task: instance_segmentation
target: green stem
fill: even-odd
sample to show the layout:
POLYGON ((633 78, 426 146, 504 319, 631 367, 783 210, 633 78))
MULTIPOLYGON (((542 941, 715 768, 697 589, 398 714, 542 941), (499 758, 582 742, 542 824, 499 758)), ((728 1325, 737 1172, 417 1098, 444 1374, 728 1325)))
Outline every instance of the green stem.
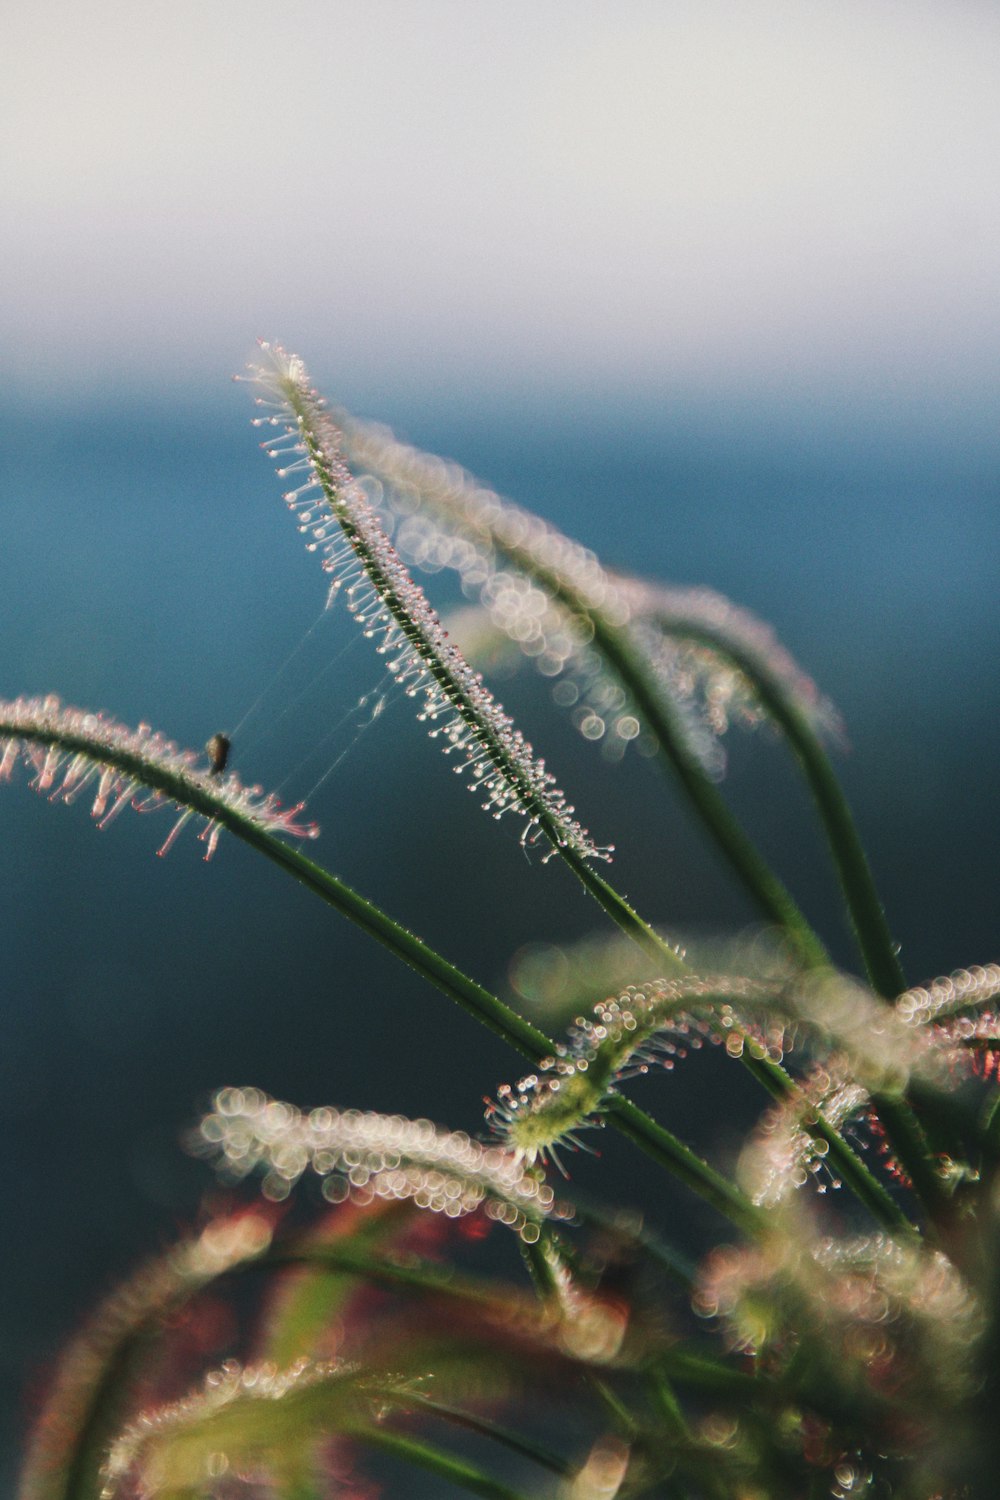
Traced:
MULTIPOLYGON (((584 605, 573 588, 518 548, 500 549, 592 629, 595 642, 622 681, 719 847, 763 908, 781 927, 798 958, 809 968, 829 967, 829 955, 787 891, 767 866, 690 750, 678 723, 623 630, 584 605)), ((809 779, 826 827, 865 961, 877 990, 888 998, 902 992, 905 983, 871 874, 845 798, 821 745, 801 711, 762 662, 759 678, 750 671, 750 660, 733 656, 734 663, 755 678, 763 700, 789 735, 809 779)), ((879 1181, 835 1130, 819 1119, 815 1130, 827 1143, 839 1174, 882 1224, 894 1232, 912 1233, 914 1228, 879 1181)), ((644 951, 668 962, 674 970, 687 968, 680 958, 606 881, 571 849, 558 851, 606 912, 644 951)), ((934 1176, 918 1123, 904 1101, 891 1101, 882 1121, 918 1195, 932 1213, 943 1204, 940 1184, 934 1176)), ((781 1076, 785 1093, 795 1086, 781 1068, 771 1063, 774 1079, 781 1076)))
POLYGON ((539 1465, 562 1477, 570 1477, 574 1471, 574 1465, 551 1450, 516 1432, 479 1415, 436 1400, 417 1392, 400 1392, 399 1400, 415 1409, 487 1437, 539 1465))
POLYGON ((905 989, 906 983, 878 893, 851 811, 824 747, 811 722, 786 685, 764 657, 707 624, 664 609, 653 616, 667 633, 703 643, 727 659, 752 682, 761 702, 784 731, 812 793, 824 829, 855 934, 873 987, 886 998, 893 998, 905 989))
POLYGON ((688 973, 688 966, 673 947, 667 942, 634 910, 623 896, 581 856, 568 847, 562 847, 557 852, 586 889, 624 933, 636 942, 648 955, 665 964, 667 971, 676 974, 688 973))
POLYGON ((786 888, 768 867, 689 747, 686 736, 673 707, 665 700, 623 627, 611 623, 598 609, 588 607, 577 592, 558 572, 541 565, 528 549, 505 544, 494 535, 490 542, 552 595, 576 619, 582 621, 592 633, 595 644, 630 695, 649 732, 672 767, 688 797, 724 858, 767 916, 782 929, 794 953, 808 968, 830 963, 824 947, 786 888))
MULTIPOLYGON (((729 865, 753 897, 763 912, 781 928, 795 954, 806 967, 825 966, 830 962, 824 946, 781 881, 772 872, 689 747, 676 713, 661 694, 623 629, 608 622, 596 611, 590 611, 587 618, 594 632, 594 640, 626 688, 647 727, 676 774, 688 798, 729 865)), ((571 608, 571 597, 562 592, 559 600, 571 608)))
MULTIPOLYGON (((252 838, 236 827, 236 831, 362 928, 452 999, 536 1063, 554 1054, 555 1044, 550 1038, 339 879, 252 824, 252 838)), ((737 1188, 710 1167, 673 1134, 621 1095, 609 1095, 605 1105, 610 1122, 718 1210, 750 1233, 761 1234, 766 1226, 764 1217, 737 1188)), ((887 1228, 913 1230, 884 1188, 832 1128, 821 1120, 816 1127, 829 1144, 840 1175, 887 1228)), ((647 952, 670 962, 674 969, 685 967, 673 949, 590 867, 579 861, 585 882, 622 928, 647 952)), ((775 1094, 774 1078, 784 1079, 781 1091, 787 1094, 795 1085, 776 1063, 757 1069, 773 1080, 765 1085, 775 1094)))
POLYGON ((481 1469, 427 1442, 384 1429, 366 1425, 346 1430, 349 1436, 365 1445, 377 1448, 402 1461, 423 1469, 448 1482, 488 1500, 527 1500, 522 1492, 500 1482, 481 1469))
POLYGON ((769 1226, 766 1214, 755 1206, 737 1187, 703 1161, 688 1147, 626 1097, 617 1093, 606 1096, 602 1108, 606 1118, 624 1135, 748 1234, 759 1237, 767 1234, 769 1226))
MULTIPOLYGON (((610 884, 594 871, 584 853, 565 837, 557 816, 540 797, 466 684, 439 654, 437 639, 425 632, 407 600, 399 596, 393 575, 356 521, 317 426, 319 411, 313 394, 291 374, 280 384, 298 427, 314 477, 385 609, 451 706, 484 749, 550 843, 611 918, 647 952, 663 960, 676 972, 684 963, 610 884)), ((810 967, 825 966, 829 961, 823 946, 791 898, 743 832, 687 744, 671 704, 664 699, 625 630, 610 623, 599 610, 587 607, 572 584, 515 546, 509 553, 517 565, 524 566, 570 611, 587 619, 597 644, 634 699, 649 728, 676 769, 687 792, 738 873, 769 915, 779 923, 800 960, 810 967)), ((487 996, 486 1012, 496 1030, 496 1003, 487 996)), ((859 1162, 852 1179, 865 1171, 859 1162)))

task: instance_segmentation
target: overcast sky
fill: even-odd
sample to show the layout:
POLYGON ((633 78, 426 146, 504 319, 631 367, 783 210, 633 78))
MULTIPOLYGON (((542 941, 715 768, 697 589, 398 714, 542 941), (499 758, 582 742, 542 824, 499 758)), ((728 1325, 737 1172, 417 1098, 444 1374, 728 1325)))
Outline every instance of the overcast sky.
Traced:
POLYGON ((993 4, 876 0, 627 0, 617 4, 578 0, 110 0, 35 0, 5 13, 0 89, 4 173, 0 326, 25 389, 152 379, 203 383, 240 364, 257 334, 281 339, 359 391, 386 381, 497 388, 658 390, 720 397, 750 391, 926 410, 928 403, 993 419, 1000 350, 1000 10, 993 4))

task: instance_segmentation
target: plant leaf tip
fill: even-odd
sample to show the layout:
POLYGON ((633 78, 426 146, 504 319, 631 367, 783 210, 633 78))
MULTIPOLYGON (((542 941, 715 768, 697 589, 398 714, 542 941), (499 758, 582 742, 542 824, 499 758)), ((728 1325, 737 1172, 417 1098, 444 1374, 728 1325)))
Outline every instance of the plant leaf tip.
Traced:
POLYGON ((419 716, 443 742, 446 753, 457 752, 470 771, 470 787, 484 795, 484 806, 497 818, 511 811, 525 820, 524 844, 531 848, 539 839, 580 859, 609 859, 609 853, 593 841, 547 768, 458 649, 389 538, 363 487, 349 470, 343 456, 341 434, 298 357, 269 342, 260 345, 270 363, 251 367, 249 382, 261 390, 255 401, 265 414, 256 423, 278 428, 274 439, 261 445, 279 463, 278 476, 302 475, 300 483, 283 494, 310 551, 318 552, 335 589, 343 589, 348 610, 386 661, 386 667, 407 695, 420 703, 419 716))
POLYGON ((210 757, 204 766, 197 751, 184 750, 143 722, 135 730, 105 715, 63 705, 56 695, 0 700, 0 781, 11 781, 15 765, 22 762, 31 774, 30 786, 53 802, 73 803, 85 792, 92 796, 91 813, 103 831, 128 807, 144 813, 172 807, 177 819, 157 853, 164 856, 193 816, 200 819, 206 861, 212 857, 225 824, 241 823, 296 839, 314 839, 320 832, 317 824, 301 820, 303 802, 285 808, 277 797, 256 785, 246 786, 234 771, 217 771, 210 757))

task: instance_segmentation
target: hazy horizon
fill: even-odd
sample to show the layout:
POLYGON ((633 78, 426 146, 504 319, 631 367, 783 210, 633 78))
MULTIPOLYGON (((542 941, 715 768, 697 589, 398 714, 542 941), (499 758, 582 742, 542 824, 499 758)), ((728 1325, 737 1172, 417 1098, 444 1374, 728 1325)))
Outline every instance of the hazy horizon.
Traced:
POLYGON ((260 0, 135 8, 109 0, 75 11, 45 0, 6 19, 1 115, 6 179, 0 329, 24 392, 203 388, 240 364, 257 335, 280 339, 369 406, 380 390, 477 391, 484 402, 513 391, 522 400, 721 404, 753 398, 776 412, 789 403, 918 429, 930 421, 981 437, 991 417, 1000 365, 1000 189, 998 185, 1000 16, 992 7, 842 3, 834 9, 772 0, 748 8, 719 0, 631 3, 611 10, 587 1, 492 6, 294 1, 278 10, 260 0))

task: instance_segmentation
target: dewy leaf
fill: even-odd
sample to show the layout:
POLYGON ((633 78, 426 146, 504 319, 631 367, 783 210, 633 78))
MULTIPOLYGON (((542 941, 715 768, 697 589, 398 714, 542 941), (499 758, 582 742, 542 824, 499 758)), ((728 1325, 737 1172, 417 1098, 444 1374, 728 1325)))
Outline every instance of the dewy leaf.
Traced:
MULTIPOLYGON (((640 987, 630 986, 595 1006, 591 1017, 578 1016, 565 1042, 533 1072, 514 1085, 501 1085, 496 1101, 488 1102, 487 1121, 511 1152, 528 1163, 552 1159, 562 1171, 559 1148, 580 1149, 578 1131, 600 1121, 602 1108, 621 1082, 656 1065, 672 1070, 675 1062, 709 1041, 718 1044, 734 1035, 744 1038, 746 1023, 732 1008, 746 1001, 765 1004, 775 998, 774 988, 734 976, 692 977, 676 980, 657 979, 640 987)), ((755 1029, 754 1042, 767 1052, 767 1044, 755 1029)))
POLYGON ((840 734, 837 715, 765 624, 708 589, 659 589, 605 570, 593 553, 536 516, 490 490, 458 466, 404 444, 387 429, 339 411, 335 414, 347 459, 377 487, 380 508, 396 522, 396 541, 403 555, 422 568, 455 570, 468 596, 478 598, 492 621, 547 677, 559 679, 553 692, 585 739, 601 741, 613 759, 641 737, 642 718, 594 636, 594 621, 626 634, 673 705, 693 750, 710 774, 720 775, 725 762, 719 739, 733 719, 754 725, 764 710, 753 682, 719 651, 722 644, 735 642, 783 683, 790 696, 823 733, 840 734))
MULTIPOLYGON (((938 1247, 883 1234, 827 1236, 787 1208, 772 1210, 775 1231, 765 1246, 719 1246, 703 1266, 694 1308, 701 1316, 723 1318, 735 1346, 752 1351, 776 1373, 790 1356, 812 1366, 815 1396, 819 1410, 839 1389, 854 1401, 862 1381, 867 1383, 868 1418, 876 1428, 888 1419, 882 1441, 897 1442, 907 1430, 915 1451, 942 1435, 933 1428, 976 1384, 975 1344, 984 1327, 984 1309, 971 1284, 938 1247), (796 1326, 797 1338, 788 1339, 788 1326, 796 1326)), ((910 1495, 971 1494, 970 1489, 906 1488, 910 1495)))
POLYGON ((319 1432, 354 1427, 368 1420, 361 1370, 340 1360, 316 1363, 302 1359, 283 1372, 270 1365, 243 1365, 232 1359, 206 1376, 201 1390, 174 1403, 143 1412, 115 1441, 104 1464, 102 1500, 134 1493, 130 1480, 137 1478, 144 1496, 203 1496, 231 1475, 262 1464, 277 1473, 301 1444, 319 1432))
POLYGON ((390 1453, 395 1458, 490 1500, 520 1500, 520 1493, 479 1467, 427 1441, 393 1430, 385 1420, 394 1408, 411 1409, 419 1404, 421 1381, 412 1391, 385 1376, 339 1360, 320 1362, 300 1360, 282 1371, 267 1363, 245 1366, 233 1359, 208 1374, 201 1390, 179 1401, 142 1414, 114 1443, 105 1465, 101 1500, 141 1494, 145 1500, 200 1500, 203 1496, 235 1493, 274 1494, 273 1484, 287 1482, 295 1495, 359 1493, 362 1487, 339 1482, 331 1489, 329 1452, 325 1462, 315 1453, 316 1441, 337 1436, 390 1453))
POLYGON ((706 588, 668 588, 626 578, 621 585, 628 599, 633 632, 644 638, 651 657, 666 652, 664 670, 690 675, 704 682, 705 713, 714 732, 723 733, 730 718, 742 718, 751 725, 774 709, 761 687, 771 681, 822 738, 843 743, 844 729, 839 714, 779 640, 771 627, 721 594, 706 588))
POLYGON ((143 723, 134 730, 104 715, 62 705, 58 697, 0 699, 0 781, 10 780, 19 761, 32 773, 31 786, 52 801, 72 803, 85 793, 92 798, 92 814, 103 829, 127 807, 146 812, 167 808, 175 814, 175 823, 158 852, 165 855, 182 829, 194 817, 203 823, 199 835, 206 845, 205 859, 210 859, 226 821, 271 833, 310 839, 319 835, 317 825, 300 821, 303 803, 284 808, 274 794, 265 794, 259 786, 245 786, 233 771, 223 774, 211 764, 200 766, 197 752, 182 749, 143 723))
POLYGON ((299 481, 284 496, 312 550, 320 552, 331 579, 331 595, 343 593, 348 609, 384 657, 391 676, 420 704, 419 717, 430 725, 430 736, 444 740, 445 754, 458 754, 457 772, 469 772, 471 787, 497 819, 510 810, 525 820, 523 839, 529 846, 544 837, 553 850, 567 850, 583 859, 608 858, 574 817, 573 810, 540 759, 449 638, 438 617, 390 541, 361 484, 354 479, 342 456, 339 431, 312 387, 302 362, 275 346, 262 345, 269 364, 253 368, 252 382, 262 391, 257 404, 269 413, 256 420, 279 427, 280 433, 263 445, 271 456, 283 460, 278 474, 299 481))
POLYGON ((1000 996, 1000 964, 991 963, 959 970, 948 976, 942 976, 922 986, 917 986, 907 990, 896 999, 895 1008, 901 1019, 908 1024, 921 1025, 983 1006, 1000 996))
POLYGON ((570 1217, 573 1210, 556 1202, 552 1189, 511 1152, 474 1141, 464 1133, 447 1131, 427 1121, 326 1107, 304 1113, 253 1088, 225 1088, 215 1096, 213 1109, 204 1117, 191 1146, 196 1154, 215 1158, 226 1175, 239 1180, 262 1168, 266 1196, 281 1200, 308 1169, 323 1179, 325 1195, 335 1202, 351 1196, 362 1202, 377 1199, 414 1202, 419 1206, 455 1219, 482 1207, 488 1216, 516 1230, 526 1242, 536 1241, 546 1220, 570 1217))

